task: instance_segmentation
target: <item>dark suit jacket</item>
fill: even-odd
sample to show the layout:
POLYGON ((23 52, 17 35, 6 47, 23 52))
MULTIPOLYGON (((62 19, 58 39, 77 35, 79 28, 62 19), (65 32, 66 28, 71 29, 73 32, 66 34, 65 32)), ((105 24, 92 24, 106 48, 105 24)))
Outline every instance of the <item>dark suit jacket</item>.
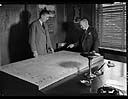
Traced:
POLYGON ((36 52, 40 55, 44 55, 48 53, 48 49, 51 48, 52 48, 52 46, 48 30, 48 28, 47 24, 43 24, 45 25, 45 29, 42 27, 39 21, 40 20, 38 20, 34 21, 31 25, 30 30, 30 37, 29 41, 31 46, 32 51, 38 51, 36 52))
POLYGON ((99 42, 98 35, 96 31, 93 27, 89 27, 86 32, 85 34, 84 32, 86 31, 83 31, 83 34, 80 38, 79 41, 75 43, 75 46, 77 49, 78 50, 81 52, 82 51, 89 52, 94 51, 99 52, 98 48, 99 44, 99 42))

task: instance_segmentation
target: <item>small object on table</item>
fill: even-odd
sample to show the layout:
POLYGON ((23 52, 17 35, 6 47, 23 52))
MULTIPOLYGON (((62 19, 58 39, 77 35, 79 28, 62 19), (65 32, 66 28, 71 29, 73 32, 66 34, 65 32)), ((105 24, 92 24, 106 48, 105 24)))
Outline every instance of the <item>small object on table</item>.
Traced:
POLYGON ((101 71, 102 67, 106 64, 105 63, 99 68, 98 69, 98 70, 93 73, 97 76, 103 75, 104 73, 102 69, 101 71))
POLYGON ((101 70, 97 70, 99 71, 95 71, 94 74, 97 76, 103 75, 105 73, 101 70))
POLYGON ((98 89, 97 91, 98 95, 106 95, 111 96, 109 95, 114 96, 120 95, 119 94, 119 90, 116 89, 116 88, 108 86, 104 86, 99 88, 98 89))
POLYGON ((89 87, 91 86, 91 80, 87 81, 89 80, 80 80, 81 84, 83 84, 89 87))
POLYGON ((110 61, 109 60, 107 66, 110 67, 115 67, 115 64, 110 61))
POLYGON ((57 48, 59 48, 63 47, 67 44, 63 42, 64 43, 57 43, 56 47, 57 45, 57 48))

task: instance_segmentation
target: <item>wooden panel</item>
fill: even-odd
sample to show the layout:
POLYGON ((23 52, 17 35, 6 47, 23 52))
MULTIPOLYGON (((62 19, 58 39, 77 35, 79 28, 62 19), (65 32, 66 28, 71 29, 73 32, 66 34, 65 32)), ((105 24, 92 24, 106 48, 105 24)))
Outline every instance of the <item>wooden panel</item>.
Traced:
POLYGON ((50 34, 55 34, 56 30, 55 32, 56 26, 56 17, 51 17, 47 22, 48 26, 48 30, 50 34))
POLYGON ((23 8, 23 5, 5 5, 1 7, 0 8, 0 13, 1 11, 0 18, 0 27, 1 41, 1 46, 0 44, 1 48, 1 52, 2 52, 1 54, 2 58, 1 62, 2 60, 2 65, 5 64, 9 63, 9 59, 8 46, 8 41, 9 41, 8 39, 10 34, 9 34, 11 26, 15 24, 19 21, 19 14, 23 8))
MULTIPOLYGON (((22 56, 24 52, 25 53, 24 49, 26 49, 25 44, 22 44, 27 41, 28 33, 27 34, 28 29, 26 25, 28 24, 27 21, 31 21, 30 22, 30 23, 37 18, 36 10, 36 6, 32 5, 29 5, 27 9, 27 6, 26 9, 24 4, 6 4, 1 7, 0 8, 0 39, 1 57, 2 57, 1 60, 1 64, 4 65, 10 63, 11 59, 11 56, 15 56, 15 59, 19 58, 15 55, 17 51, 17 53, 20 53, 18 54, 23 53, 21 54, 22 56), (22 19, 19 18, 21 18, 21 14, 23 11, 27 11, 23 14, 25 15, 22 14, 22 19), (29 12, 30 16, 30 17, 27 16, 29 12), (30 20, 27 20, 28 19, 26 18, 30 18, 30 20), (25 19, 26 21, 24 22, 23 22, 25 19), (11 51, 13 48, 13 52, 11 51)), ((20 55, 19 56, 20 58, 20 55)))

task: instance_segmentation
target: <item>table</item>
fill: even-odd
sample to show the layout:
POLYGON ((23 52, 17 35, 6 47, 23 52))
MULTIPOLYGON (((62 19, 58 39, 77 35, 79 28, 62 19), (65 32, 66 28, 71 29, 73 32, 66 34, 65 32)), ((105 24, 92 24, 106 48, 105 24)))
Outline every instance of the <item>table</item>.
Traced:
MULTIPOLYGON (((127 74, 126 63, 123 63, 115 61, 104 59, 105 64, 103 68, 102 69, 104 72, 104 74, 100 76, 97 76, 92 82, 92 83, 91 87, 88 87, 80 83, 80 80, 85 78, 84 73, 80 74, 72 79, 50 90, 46 91, 46 93, 49 97, 50 95, 53 96, 57 96, 55 95, 60 96, 86 96, 86 95, 88 96, 97 95, 97 92, 98 88, 102 87, 103 86, 111 86, 122 90, 123 91, 123 95, 127 95, 127 74), (107 65, 108 61, 110 61, 115 64, 115 67, 108 67, 107 65)), ((96 69, 96 68, 92 70, 93 71, 97 70, 96 69)))
MULTIPOLYGON (((67 51, 60 51, 53 54, 46 55, 42 56, 37 57, 39 58, 34 58, 18 62, 9 64, 1 67, 0 66, 1 82, 3 82, 2 90, 5 96, 6 95, 15 95, 15 92, 18 92, 18 95, 37 95, 42 93, 46 95, 48 90, 51 90, 51 86, 53 86, 52 88, 59 85, 60 84, 64 83, 64 82, 77 76, 78 76, 78 74, 88 70, 88 59, 80 55, 80 53, 73 52, 67 51)), ((104 61, 103 56, 100 56, 93 59, 91 64, 92 66, 92 68, 102 65, 104 61)))

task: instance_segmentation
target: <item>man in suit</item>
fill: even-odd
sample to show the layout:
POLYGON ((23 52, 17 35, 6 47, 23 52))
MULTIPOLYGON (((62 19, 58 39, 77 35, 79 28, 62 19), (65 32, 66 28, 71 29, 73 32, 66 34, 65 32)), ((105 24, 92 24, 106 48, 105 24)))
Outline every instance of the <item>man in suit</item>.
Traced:
POLYGON ((54 51, 53 47, 52 46, 48 30, 48 26, 47 26, 46 22, 49 18, 51 15, 49 11, 45 9, 43 9, 40 13, 39 18, 40 19, 38 19, 31 24, 30 31, 30 36, 29 40, 32 52, 33 52, 33 55, 34 57, 38 57, 40 55, 45 55, 49 53, 53 53, 54 51))
POLYGON ((68 44, 70 45, 66 48, 73 48, 77 50, 79 52, 92 52, 98 55, 100 54, 98 54, 99 50, 98 51, 99 42, 98 35, 95 29, 89 25, 89 23, 87 19, 86 18, 82 19, 81 18, 80 25, 82 30, 80 31, 83 32, 81 37, 80 37, 79 41, 73 44, 68 44))

